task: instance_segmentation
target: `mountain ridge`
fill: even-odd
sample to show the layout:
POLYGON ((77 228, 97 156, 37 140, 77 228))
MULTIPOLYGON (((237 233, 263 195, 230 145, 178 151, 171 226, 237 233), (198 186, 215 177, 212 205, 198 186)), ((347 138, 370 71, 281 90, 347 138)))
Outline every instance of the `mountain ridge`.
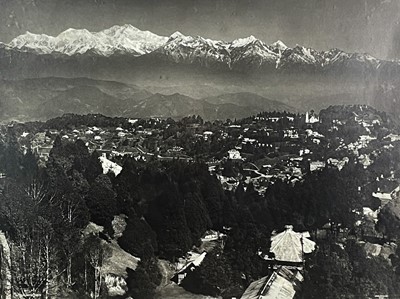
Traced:
POLYGON ((253 93, 229 93, 214 98, 208 97, 197 99, 179 93, 169 94, 154 93, 118 82, 106 81, 83 78, 51 78, 45 78, 7 81, 0 79, 0 93, 4 94, 0 99, 0 118, 4 121, 17 120, 22 121, 43 120, 62 115, 66 113, 93 114, 99 113, 109 116, 119 116, 143 118, 152 117, 159 117, 164 118, 171 117, 177 119, 192 115, 199 115, 208 120, 246 117, 262 111, 296 111, 296 109, 277 101, 273 101, 253 93))
POLYGON ((167 38, 155 34, 148 31, 142 31, 131 25, 126 24, 122 26, 117 25, 107 29, 97 32, 91 32, 85 29, 78 29, 70 28, 64 31, 57 36, 50 36, 43 34, 35 34, 28 32, 15 38, 8 44, 11 48, 15 48, 23 51, 26 50, 34 51, 38 54, 44 54, 61 53, 70 56, 78 54, 84 54, 91 51, 96 54, 103 56, 109 56, 117 53, 121 54, 131 54, 138 56, 151 52, 163 44, 167 38))
MULTIPOLYGON (((67 29, 56 37, 43 34, 35 34, 28 32, 15 38, 8 44, 2 44, 5 49, 34 53, 38 55, 48 54, 52 55, 61 54, 69 56, 86 55, 97 55, 107 57, 115 55, 132 55, 137 57, 153 53, 163 56, 168 60, 178 63, 197 63, 205 67, 224 66, 232 70, 267 68, 272 68, 284 70, 293 66, 305 68, 329 70, 344 63, 365 65, 369 68, 378 69, 384 60, 378 59, 366 53, 350 53, 337 49, 332 49, 325 51, 319 51, 312 48, 297 45, 293 48, 289 47, 279 40, 269 45, 252 35, 248 37, 236 39, 232 41, 213 40, 199 36, 187 36, 178 31, 168 37, 155 34, 149 31, 143 31, 129 24, 121 26, 116 25, 98 32, 91 32, 85 29, 67 29)), ((399 65, 399 63, 392 61, 390 62, 399 65)))

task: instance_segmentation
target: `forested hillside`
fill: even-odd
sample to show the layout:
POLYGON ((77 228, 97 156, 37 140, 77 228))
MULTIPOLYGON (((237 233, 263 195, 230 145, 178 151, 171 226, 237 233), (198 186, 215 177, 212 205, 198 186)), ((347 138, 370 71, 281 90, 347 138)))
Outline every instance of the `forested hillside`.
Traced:
MULTIPOLYGON (((383 114, 364 109, 367 116, 379 118, 381 124, 369 128, 371 136, 378 136, 361 153, 377 153, 367 168, 356 155, 348 154, 348 161, 340 168, 328 163, 318 171, 313 171, 310 166, 316 157, 330 158, 340 145, 337 139, 347 138, 346 143, 356 142, 365 129, 352 119, 352 112, 331 108, 320 113, 325 119, 311 128, 324 134, 328 147, 303 140, 313 151, 301 167, 304 172, 301 180, 281 179, 272 180, 265 191, 244 173, 264 171, 251 170, 250 162, 268 164, 279 156, 277 152, 262 155, 259 149, 252 154, 243 147, 241 152, 247 155, 247 161, 222 158, 216 172, 211 171, 205 157, 216 160, 231 142, 225 136, 226 147, 212 145, 215 140, 206 140, 203 148, 194 159, 164 159, 161 155, 138 159, 131 156, 115 156, 115 160, 122 168, 121 173, 105 172, 98 152, 90 150, 82 139, 70 140, 61 133, 43 138, 54 139, 47 159, 33 153, 22 141, 28 133, 33 135, 44 130, 74 130, 84 124, 102 127, 121 127, 119 131, 132 126, 146 126, 147 121, 139 120, 134 125, 125 120, 88 116, 84 123, 71 116, 43 123, 17 124, 2 128, 0 148, 0 230, 5 234, 10 250, 10 283, 13 294, 38 295, 49 298, 153 298, 164 276, 159 266, 160 259, 176 263, 195 247, 203 247, 203 235, 210 229, 224 233, 222 245, 209 250, 203 262, 190 273, 181 285, 190 292, 227 298, 239 297, 251 282, 272 272, 270 266, 258 253, 269 253, 271 233, 291 223, 297 231, 310 231, 319 248, 307 257, 304 286, 297 296, 301 298, 356 298, 378 293, 400 294, 400 253, 397 245, 400 219, 396 200, 382 208, 377 219, 369 221, 360 211, 367 207, 374 211, 382 204, 370 194, 376 189, 377 177, 399 177, 400 143, 386 141, 386 135, 397 130, 396 125, 383 114), (374 254, 369 248, 380 245, 389 253, 374 254), (236 188, 227 188, 224 177, 237 180, 236 188), (339 128, 329 132, 332 119, 339 128)), ((193 123, 215 131, 230 127, 235 130, 240 126, 255 126, 254 120, 269 116, 260 114, 257 118, 240 120, 226 125, 220 122, 204 124, 200 118, 191 118, 176 122, 172 120, 165 121, 162 137, 170 142, 174 137, 191 153, 196 153, 189 132, 179 133, 193 123)), ((300 128, 303 116, 292 116, 300 128)), ((285 123, 278 122, 274 128, 285 127, 285 123)))

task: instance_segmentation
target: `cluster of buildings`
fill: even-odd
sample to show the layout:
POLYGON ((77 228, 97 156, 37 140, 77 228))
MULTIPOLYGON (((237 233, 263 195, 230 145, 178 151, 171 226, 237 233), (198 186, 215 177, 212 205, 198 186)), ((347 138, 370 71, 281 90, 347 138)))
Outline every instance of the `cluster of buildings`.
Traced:
POLYGON ((162 130, 151 125, 147 127, 141 125, 135 126, 134 122, 130 128, 113 127, 82 126, 71 130, 63 129, 64 130, 49 129, 39 132, 24 132, 19 135, 19 142, 25 150, 31 149, 43 162, 47 161, 55 139, 59 135, 63 141, 76 142, 78 139, 84 142, 90 152, 96 151, 102 156, 111 160, 123 157, 131 157, 136 159, 145 161, 157 157, 162 160, 172 159, 175 157, 182 159, 191 160, 185 153, 182 147, 172 146, 161 152, 159 144, 162 144, 162 130))
MULTIPOLYGON (((224 127, 225 143, 231 141, 233 146, 227 151, 225 159, 220 160, 217 168, 214 160, 209 170, 216 173, 222 184, 226 189, 231 190, 241 182, 246 186, 252 183, 260 194, 264 193, 270 184, 278 180, 294 184, 303 180, 304 175, 309 172, 320 171, 326 167, 335 167, 341 171, 349 162, 351 157, 356 157, 365 168, 371 165, 381 150, 374 148, 377 138, 372 131, 372 127, 381 121, 371 116, 363 118, 359 115, 355 116, 351 125, 359 127, 360 133, 352 138, 356 140, 346 140, 347 134, 345 127, 351 124, 339 118, 332 118, 329 122, 321 118, 313 112, 308 113, 304 116, 294 115, 290 117, 286 115, 274 116, 269 115, 253 117, 237 124, 224 127), (236 177, 224 177, 222 170, 226 160, 232 161, 241 170, 236 177), (248 167, 247 162, 251 162, 252 166, 248 167)), ((395 139, 397 135, 391 134, 388 138, 395 139)))
MULTIPOLYGON (((341 171, 349 162, 351 157, 356 157, 365 168, 369 167, 384 148, 379 147, 374 127, 381 125, 382 120, 365 107, 359 106, 346 118, 340 117, 339 113, 320 116, 311 111, 303 115, 280 113, 265 113, 231 123, 215 122, 197 122, 186 124, 159 119, 139 120, 129 120, 127 124, 116 126, 82 126, 59 130, 51 128, 37 132, 21 131, 18 136, 21 146, 26 150, 30 148, 43 161, 47 160, 56 137, 73 142, 79 139, 83 141, 91 152, 96 150, 103 157, 115 163, 124 157, 131 157, 141 161, 178 159, 190 162, 198 159, 199 152, 202 161, 208 164, 210 172, 215 173, 225 188, 231 191, 241 183, 246 187, 251 183, 260 194, 265 193, 269 186, 278 180, 294 184, 302 180, 306 173, 320 171, 326 167, 335 167, 341 171), (236 174, 227 176, 224 170, 228 160, 238 170, 236 174), (360 132, 347 141, 348 126, 358 126, 360 132)), ((400 136, 391 131, 385 138, 387 148, 400 140, 400 136)))

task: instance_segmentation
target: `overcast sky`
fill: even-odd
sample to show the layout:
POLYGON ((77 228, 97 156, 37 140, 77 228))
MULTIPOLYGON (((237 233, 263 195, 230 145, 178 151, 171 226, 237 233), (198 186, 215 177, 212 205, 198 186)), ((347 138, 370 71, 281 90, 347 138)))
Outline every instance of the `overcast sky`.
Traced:
POLYGON ((169 35, 176 31, 189 35, 199 35, 210 38, 228 40, 253 35, 269 43, 280 39, 290 46, 300 44, 322 50, 336 47, 351 52, 367 52, 380 58, 400 58, 400 0, 394 0, 0 0, 0 41, 8 42, 14 37, 27 31, 56 35, 68 28, 86 28, 92 31, 98 31, 115 25, 128 23, 144 30, 148 30, 161 35, 169 35))

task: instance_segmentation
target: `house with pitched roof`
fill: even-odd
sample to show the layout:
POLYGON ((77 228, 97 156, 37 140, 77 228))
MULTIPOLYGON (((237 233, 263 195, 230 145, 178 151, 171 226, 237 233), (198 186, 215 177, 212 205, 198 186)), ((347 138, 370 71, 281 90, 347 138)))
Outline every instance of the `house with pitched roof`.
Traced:
POLYGON ((382 180, 378 180, 377 183, 376 191, 372 193, 372 196, 380 200, 383 207, 385 205, 400 195, 400 183, 396 180, 388 179, 384 179, 382 180))
POLYGON ((295 271, 290 270, 286 267, 281 267, 274 271, 271 276, 267 276, 260 279, 251 283, 242 296, 241 299, 292 299, 300 288, 301 284, 304 280, 302 275, 299 270, 295 271))
POLYGON ((240 299, 292 299, 300 288, 301 284, 304 280, 301 273, 304 260, 304 254, 310 253, 315 250, 316 243, 309 239, 311 235, 307 232, 295 232, 292 225, 286 225, 283 232, 271 235, 271 247, 270 252, 274 254, 275 258, 264 257, 265 260, 274 263, 274 271, 271 276, 266 276, 250 284, 240 299))
POLYGON ((286 225, 284 231, 271 237, 271 247, 270 251, 275 255, 275 260, 283 262, 302 263, 304 254, 310 253, 315 250, 316 245, 314 241, 310 240, 310 236, 309 232, 295 232, 292 225, 286 225))

